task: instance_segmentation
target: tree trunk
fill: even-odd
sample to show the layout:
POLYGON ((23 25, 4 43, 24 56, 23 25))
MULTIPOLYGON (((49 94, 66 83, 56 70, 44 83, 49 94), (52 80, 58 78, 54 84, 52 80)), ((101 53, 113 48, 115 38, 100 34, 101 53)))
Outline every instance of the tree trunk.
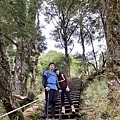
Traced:
POLYGON ((38 61, 39 55, 38 44, 38 40, 36 38, 35 43, 35 58, 33 70, 31 78, 31 83, 30 88, 33 93, 35 89, 35 84, 36 74, 38 61))
MULTIPOLYGON (((118 0, 105 0, 106 10, 105 8, 106 16, 106 33, 105 31, 107 38, 106 36, 106 40, 108 51, 107 50, 108 54, 107 65, 109 71, 108 74, 108 84, 109 90, 108 97, 110 101, 110 103, 109 103, 111 107, 112 114, 110 115, 111 119, 115 119, 114 116, 116 116, 116 117, 120 115, 120 106, 119 99, 118 99, 120 96, 119 92, 120 90, 120 58, 120 6, 120 1, 118 0)), ((108 105, 108 110, 110 109, 108 105)))
POLYGON ((80 27, 80 31, 81 43, 83 51, 82 55, 83 59, 83 67, 82 74, 85 74, 86 72, 86 65, 85 52, 85 46, 84 42, 83 29, 84 28, 80 27))
POLYGON ((120 17, 120 10, 119 6, 120 2, 117 1, 119 0, 106 0, 105 2, 107 7, 106 10, 107 19, 106 22, 106 29, 107 39, 106 41, 108 49, 108 56, 109 60, 108 58, 109 62, 108 60, 109 67, 113 67, 114 63, 113 64, 114 60, 120 60, 120 30, 119 32, 120 25, 120 21, 119 23, 120 17))
POLYGON ((0 97, 4 96, 5 98, 11 95, 11 85, 10 87, 11 79, 10 68, 7 56, 6 55, 6 50, 4 42, 2 38, 2 36, 0 36, 0 54, 1 52, 0 57, 1 55, 0 64, 0 97))
MULTIPOLYGON (((12 76, 11 78, 10 68, 8 60, 6 53, 6 48, 4 42, 2 38, 2 36, 0 36, 0 51, 1 55, 0 53, 1 58, 0 61, 0 97, 7 112, 9 112, 15 109, 16 108, 12 94, 12 89, 11 85, 12 81, 11 80, 12 76)), ((21 119, 24 120, 24 118, 21 112, 18 111, 18 112, 11 114, 7 115, 9 116, 10 120, 16 120, 16 117, 17 119, 19 115, 19 118, 23 118, 21 119)))
POLYGON ((37 33, 35 43, 34 45, 35 49, 35 58, 34 65, 31 77, 31 83, 30 88, 33 93, 34 93, 35 87, 35 83, 37 68, 38 60, 40 53, 39 55, 38 45, 38 41, 39 37, 38 39, 39 34, 40 26, 39 28, 40 24, 40 21, 39 16, 40 16, 38 11, 37 16, 37 33))
POLYGON ((91 33, 88 29, 86 29, 89 35, 91 44, 92 46, 92 50, 95 62, 95 67, 96 73, 98 69, 98 65, 95 52, 93 43, 93 39, 91 33))
POLYGON ((66 65, 67 77, 68 80, 71 80, 70 70, 69 57, 68 51, 67 40, 64 40, 65 51, 65 55, 66 65))
POLYGON ((15 63, 15 94, 23 96, 21 95, 25 95, 25 94, 27 91, 26 85, 28 77, 29 66, 30 52, 31 54, 30 47, 30 41, 27 42, 27 41, 20 39, 18 39, 18 43, 16 44, 18 44, 17 49, 15 63))
POLYGON ((94 48, 93 41, 93 40, 90 32, 90 39, 92 47, 92 50, 95 61, 96 69, 96 73, 98 69, 98 67, 97 61, 94 48))
POLYGON ((67 75, 66 76, 68 80, 71 80, 70 69, 69 57, 68 50, 68 40, 69 42, 67 32, 67 26, 65 25, 65 21, 64 14, 62 14, 63 16, 62 15, 63 19, 61 25, 61 33, 63 33, 62 36, 64 49, 65 51, 65 56, 66 66, 65 70, 66 68, 67 75))

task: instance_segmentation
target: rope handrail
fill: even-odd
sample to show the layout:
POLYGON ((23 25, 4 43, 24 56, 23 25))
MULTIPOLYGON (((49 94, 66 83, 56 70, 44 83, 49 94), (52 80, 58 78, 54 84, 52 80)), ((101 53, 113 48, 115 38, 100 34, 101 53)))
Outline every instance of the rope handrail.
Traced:
POLYGON ((37 99, 29 103, 22 106, 11 111, 0 116, 0 118, 4 117, 19 110, 27 106, 37 102, 41 100, 42 100, 42 98, 40 99, 41 98, 37 99))

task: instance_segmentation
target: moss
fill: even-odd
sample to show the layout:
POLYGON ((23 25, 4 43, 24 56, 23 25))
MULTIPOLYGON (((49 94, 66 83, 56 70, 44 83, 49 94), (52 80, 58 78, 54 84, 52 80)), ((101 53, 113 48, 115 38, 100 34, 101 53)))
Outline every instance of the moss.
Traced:
MULTIPOLYGON (((85 83, 84 81, 84 88, 81 94, 81 103, 80 110, 84 110, 86 111, 85 115, 84 115, 87 119, 88 120, 94 120, 92 119, 99 120, 111 119, 114 120, 119 120, 120 109, 119 105, 120 101, 119 86, 116 80, 116 74, 111 71, 112 72, 107 72, 103 75, 100 75, 94 78, 93 81, 89 81, 88 83, 87 79, 85 83), (113 84, 112 86, 110 85, 113 84)), ((79 110, 79 112, 80 116, 81 114, 79 110)))
POLYGON ((38 102, 37 105, 40 107, 37 109, 33 111, 35 112, 32 112, 27 115, 25 120, 38 120, 39 117, 42 116, 43 112, 44 105, 44 101, 40 101, 42 102, 38 102))
POLYGON ((116 120, 120 120, 120 115, 119 115, 114 118, 116 120))
POLYGON ((111 119, 112 117, 113 115, 114 117, 114 110, 113 106, 112 106, 110 101, 109 100, 107 107, 108 113, 110 116, 111 119))
POLYGON ((20 110, 19 109, 19 113, 18 113, 20 117, 19 119, 21 120, 25 120, 25 118, 22 111, 20 110))
POLYGON ((26 119, 31 120, 37 120, 39 117, 40 111, 36 111, 34 112, 26 119))
POLYGON ((87 112, 84 110, 80 110, 78 113, 79 116, 82 116, 86 114, 87 112))

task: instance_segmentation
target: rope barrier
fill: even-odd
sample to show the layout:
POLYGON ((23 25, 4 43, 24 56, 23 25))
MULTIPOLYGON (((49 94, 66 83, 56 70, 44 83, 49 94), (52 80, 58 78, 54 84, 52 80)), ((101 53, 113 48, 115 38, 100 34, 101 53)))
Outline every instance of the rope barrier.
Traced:
POLYGON ((27 106, 37 102, 41 100, 42 100, 42 98, 40 99, 41 98, 37 99, 31 102, 20 107, 14 110, 0 116, 0 118, 4 117, 8 115, 21 109, 27 106))

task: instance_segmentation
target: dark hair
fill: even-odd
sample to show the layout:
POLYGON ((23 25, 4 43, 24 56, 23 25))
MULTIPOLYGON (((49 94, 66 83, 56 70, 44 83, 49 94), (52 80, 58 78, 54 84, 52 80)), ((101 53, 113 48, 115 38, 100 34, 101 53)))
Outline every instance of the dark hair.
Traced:
POLYGON ((57 69, 57 68, 53 71, 56 72, 58 70, 59 70, 59 75, 61 75, 62 74, 60 70, 60 69, 57 69))
POLYGON ((56 63, 52 62, 48 64, 50 65, 49 66, 52 64, 54 64, 54 66, 57 66, 55 64, 56 63))
MULTIPOLYGON (((56 69, 54 70, 55 74, 58 69, 59 71, 61 70, 56 68, 56 69)), ((61 75, 61 72, 59 72, 59 75, 57 74, 58 77, 59 76, 61 75)))
POLYGON ((55 69, 54 72, 56 72, 58 70, 60 71, 60 69, 59 69, 55 69))

